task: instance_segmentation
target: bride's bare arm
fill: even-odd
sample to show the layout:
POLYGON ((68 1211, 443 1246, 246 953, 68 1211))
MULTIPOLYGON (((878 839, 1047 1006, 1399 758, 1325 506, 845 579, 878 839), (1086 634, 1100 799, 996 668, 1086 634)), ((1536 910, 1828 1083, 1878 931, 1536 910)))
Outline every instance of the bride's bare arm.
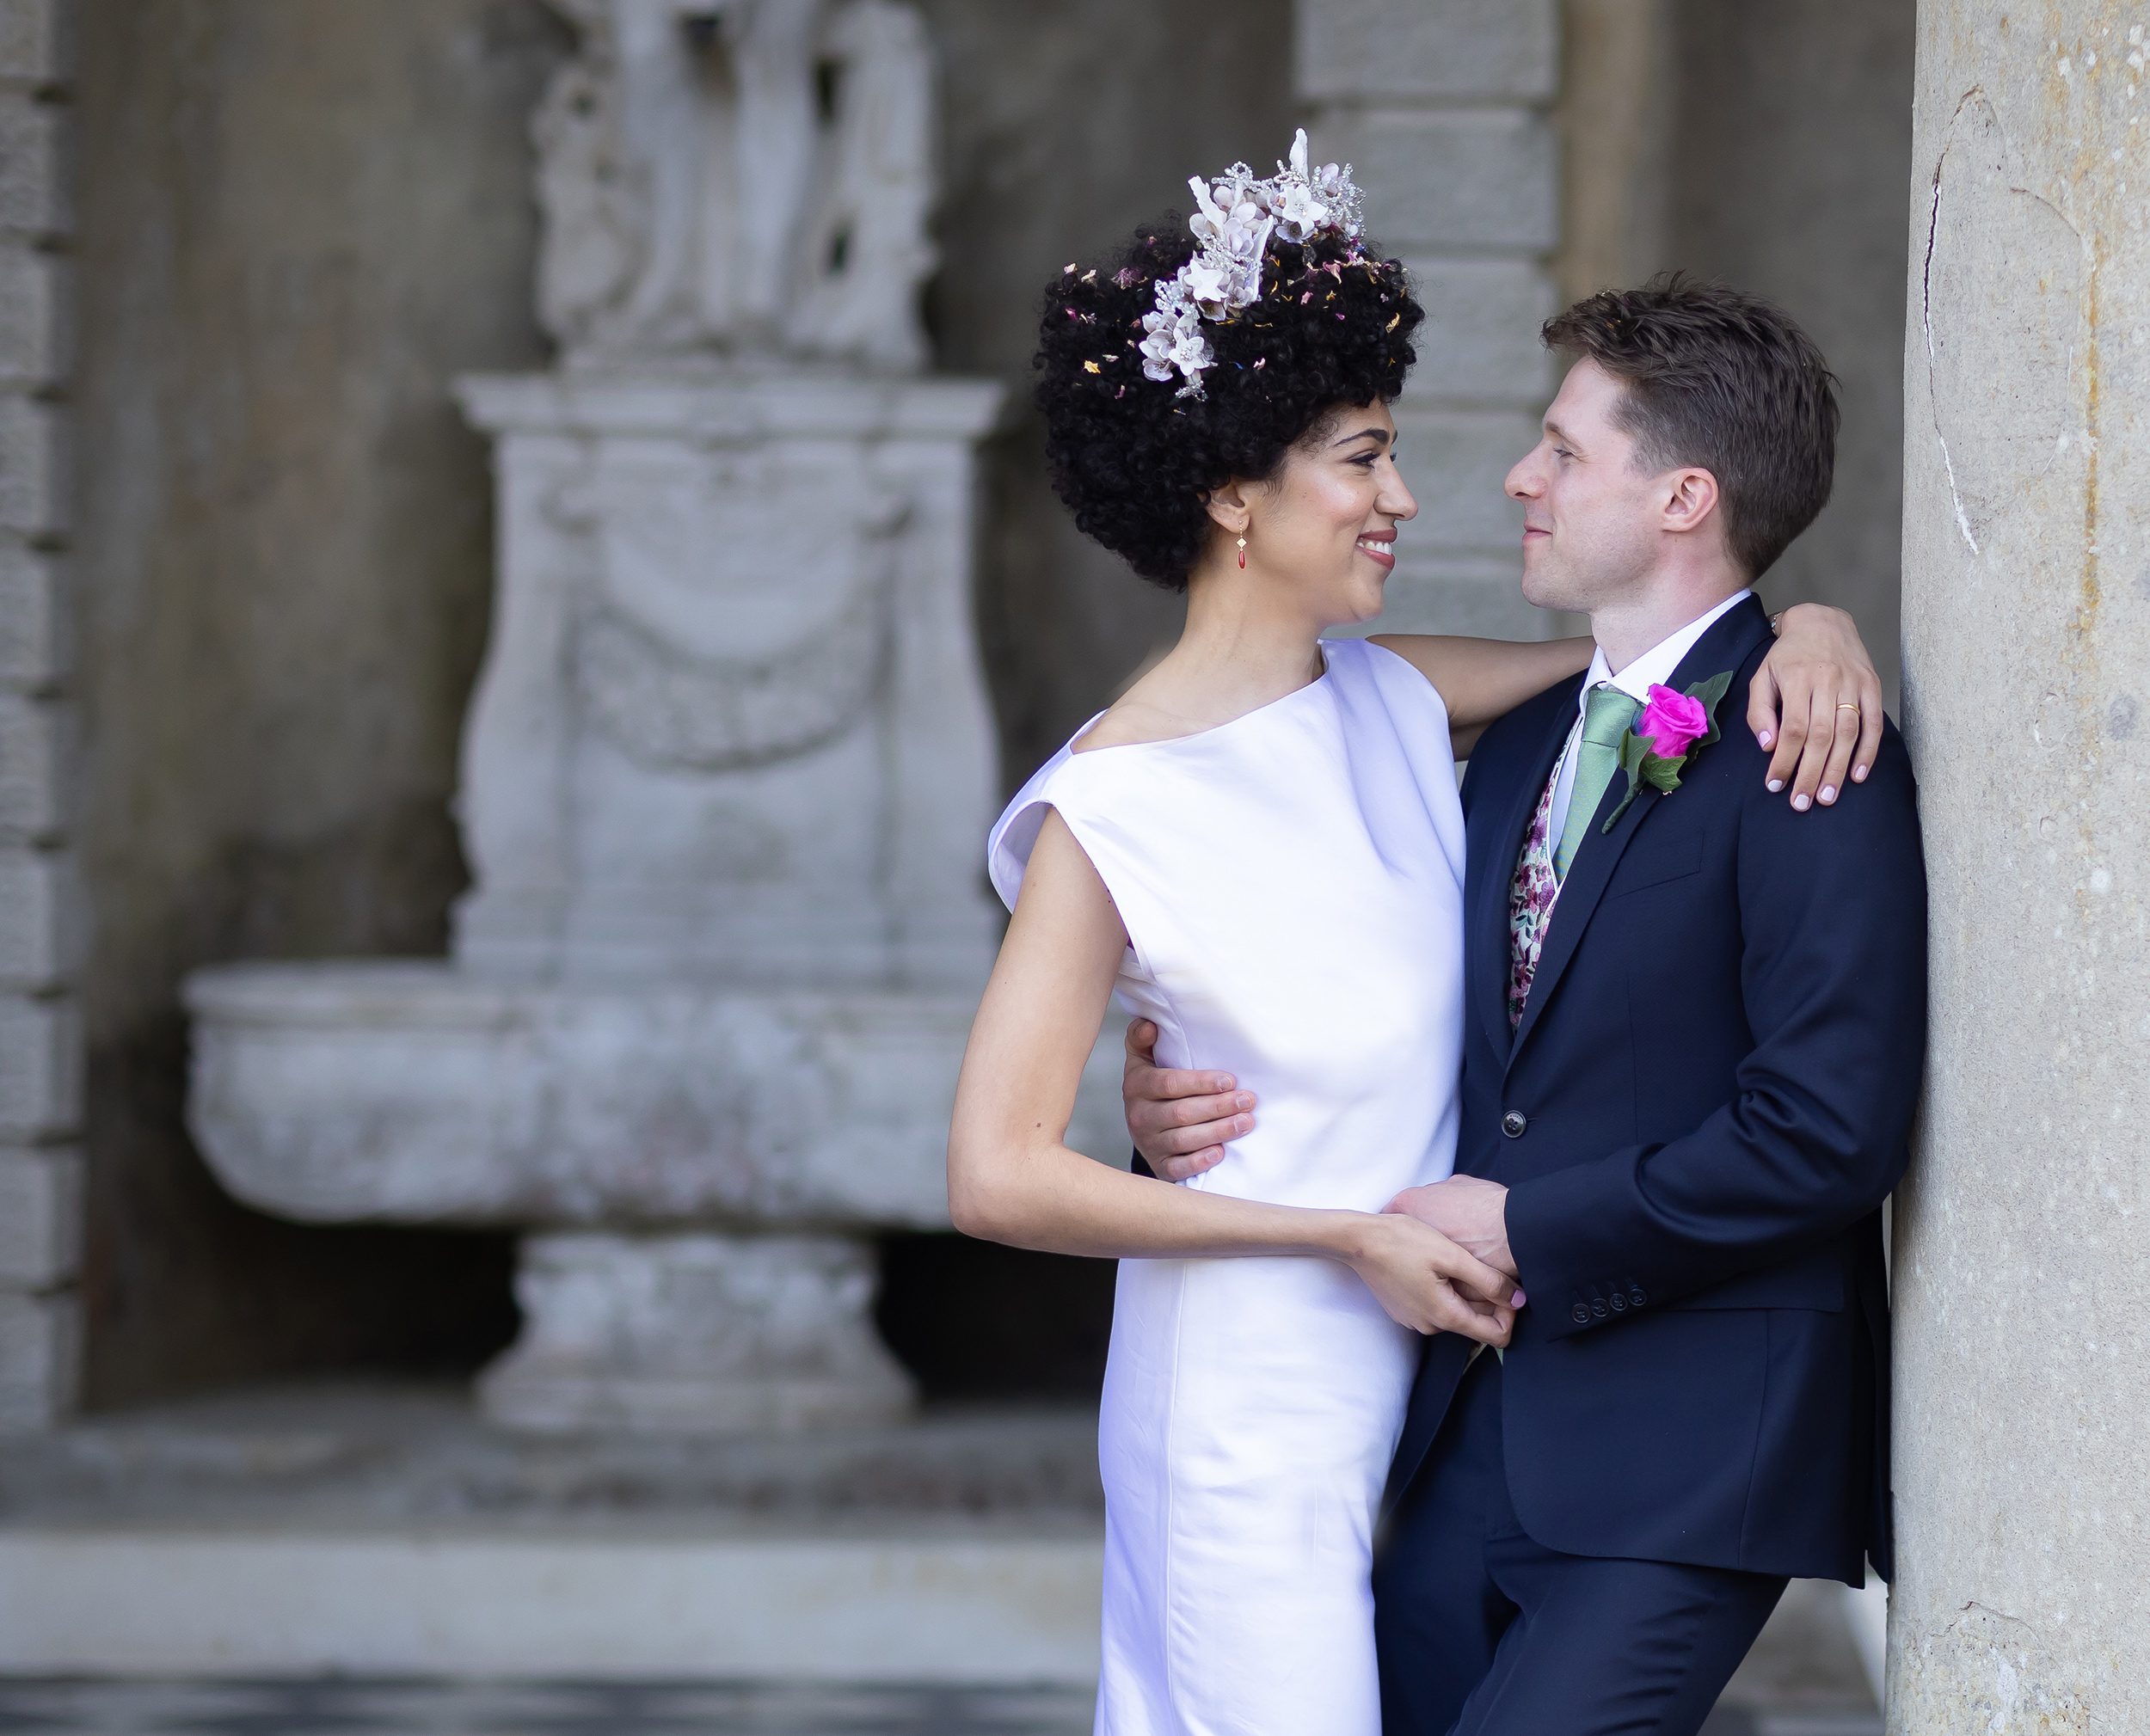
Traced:
MULTIPOLYGON (((1850 782, 1864 782, 1882 739, 1883 698, 1879 676, 1852 616, 1827 604, 1794 604, 1777 617, 1778 640, 1751 686, 1748 725, 1772 758, 1767 773, 1772 791, 1784 791, 1800 810, 1835 802, 1850 782)), ((1413 664, 1439 691, 1449 713, 1456 758, 1465 758, 1487 725, 1545 688, 1589 666, 1593 647, 1588 638, 1528 643, 1421 635, 1386 635, 1373 640, 1413 664)))
POLYGON ((1379 635, 1373 641, 1411 662, 1438 691, 1448 712, 1457 758, 1465 758, 1485 727, 1544 690, 1589 667, 1594 643, 1588 636, 1548 641, 1511 641, 1431 635, 1379 635))
POLYGON ((949 1205, 955 1228, 974 1236, 1039 1250, 1108 1257, 1319 1255, 1351 1266, 1397 1320, 1420 1331, 1453 1330, 1489 1343, 1505 1344, 1513 1319, 1511 1280, 1422 1224, 1363 1212, 1293 1208, 1191 1190, 1112 1169, 1071 1149, 1064 1141, 1082 1070, 1099 1030, 1126 944, 1125 930, 1101 879, 1059 814, 1049 813, 1032 852, 1011 923, 971 1034, 957 1089, 949 1153, 949 1205))

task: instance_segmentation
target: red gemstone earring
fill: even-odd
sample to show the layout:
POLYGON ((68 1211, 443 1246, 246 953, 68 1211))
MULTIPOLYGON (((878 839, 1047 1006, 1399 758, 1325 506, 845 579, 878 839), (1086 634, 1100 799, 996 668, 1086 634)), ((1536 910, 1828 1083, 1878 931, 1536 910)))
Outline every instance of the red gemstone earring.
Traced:
POLYGON ((1247 567, 1246 547, 1246 538, 1243 535, 1237 539, 1238 553, 1238 565, 1243 570, 1247 567))

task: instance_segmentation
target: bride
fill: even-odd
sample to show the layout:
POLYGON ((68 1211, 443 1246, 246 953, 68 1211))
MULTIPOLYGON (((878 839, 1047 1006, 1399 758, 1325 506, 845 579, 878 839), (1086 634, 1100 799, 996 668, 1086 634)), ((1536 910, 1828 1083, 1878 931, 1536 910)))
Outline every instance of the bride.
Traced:
MULTIPOLYGON (((1590 641, 1523 645, 1411 635, 1323 637, 1379 614, 1400 526, 1416 517, 1391 415, 1423 315, 1401 267, 1365 242, 1348 172, 1306 167, 1304 133, 1276 177, 1196 181, 1193 223, 1146 226, 1121 256, 1058 279, 1044 304, 1039 391, 1055 487, 1083 531, 1187 600, 1184 629, 1172 650, 1029 780, 992 832, 989 869, 1013 916, 964 1059, 949 1150, 950 1211, 963 1232, 1023 1247, 1121 1260, 1099 1432, 1108 1521, 1097 1730, 1111 1736, 1373 1736, 1380 1727, 1368 1577, 1373 1519, 1417 1359, 1416 1334, 1447 1331, 1501 1346, 1525 1297, 1502 1274, 1385 1202, 1451 1171, 1461 1043, 1464 833, 1453 766, 1494 717, 1589 665, 1590 641), (1063 1143, 1078 1083, 1114 991, 1157 1029, 1159 1063, 1224 1071, 1261 1094, 1262 1119, 1211 1169, 1176 1187, 1090 1160, 1063 1143)), ((1798 610, 1785 623, 1812 669, 1860 657, 1837 613, 1798 610)), ((1803 716, 1803 677, 1784 668, 1784 704, 1803 716)))

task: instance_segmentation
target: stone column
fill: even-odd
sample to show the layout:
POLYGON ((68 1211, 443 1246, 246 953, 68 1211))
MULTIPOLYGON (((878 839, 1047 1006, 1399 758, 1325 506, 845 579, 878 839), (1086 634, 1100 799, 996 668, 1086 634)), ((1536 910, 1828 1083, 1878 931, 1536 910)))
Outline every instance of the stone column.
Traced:
POLYGON ((79 1243, 81 1036, 71 985, 76 959, 75 893, 65 796, 71 777, 73 727, 67 692, 71 656, 64 555, 68 522, 64 397, 68 340, 70 0, 5 0, 0 6, 0 1434, 46 1428, 71 1408, 77 1375, 78 1321, 72 1290, 79 1243))
POLYGON ((2150 1518, 2150 1267, 2141 1244, 2150 1200, 2150 28, 2143 9, 2080 0, 2012 9, 1989 0, 1925 0, 1920 20, 1906 413, 1905 640, 1909 727, 1920 770, 1932 894, 1934 1023, 1921 1144, 1896 1219, 1895 1498, 1900 1543, 1891 1632, 1889 1728, 1899 1733, 2084 1733, 2150 1729, 2150 1603, 2141 1582, 2150 1518))
POLYGON ((1525 604, 1518 590, 1520 520, 1500 486, 1508 467, 1532 445, 1552 380, 1536 328, 1556 306, 1549 262, 1559 240, 1558 151, 1548 110, 1557 91, 1558 33, 1555 0, 1296 0, 1296 76, 1316 162, 1350 161, 1367 196, 1369 234, 1408 261, 1431 316, 1418 337, 1419 365, 1398 413, 1404 467, 1421 502, 1421 518, 1406 531, 1381 629, 1541 637, 1558 623, 1525 604))

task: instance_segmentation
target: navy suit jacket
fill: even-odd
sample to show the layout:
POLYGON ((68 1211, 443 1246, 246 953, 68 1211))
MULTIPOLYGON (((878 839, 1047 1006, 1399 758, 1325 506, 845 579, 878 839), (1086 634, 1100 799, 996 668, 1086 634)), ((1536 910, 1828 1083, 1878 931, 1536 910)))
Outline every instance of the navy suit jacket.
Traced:
MULTIPOLYGON (((1491 727, 1472 756, 1463 793, 1468 837, 1465 1046, 1459 1170, 1506 1184, 1508 1236, 1526 1292, 1502 1379, 1506 1467, 1515 1511, 1531 1538, 1556 1551, 1861 1581, 1864 1555, 1889 1572, 1889 1328, 1880 1209, 1903 1173, 1923 1062, 1926 1011, 1926 893, 1912 769, 1892 726, 1866 782, 1803 815, 1765 788, 1766 758, 1743 725, 1748 686, 1771 642, 1764 610, 1750 599, 1713 623, 1677 671, 1675 689, 1735 671, 1717 714, 1723 739, 1699 751, 1669 795, 1647 791, 1605 832, 1627 781, 1617 776, 1570 867, 1519 1027, 1508 1023, 1509 892, 1526 828, 1577 714, 1578 683, 1563 682, 1491 727)), ((1429 1339, 1389 1487, 1392 1500, 1408 1489, 1460 1378, 1471 1346, 1447 1335, 1429 1339)))

